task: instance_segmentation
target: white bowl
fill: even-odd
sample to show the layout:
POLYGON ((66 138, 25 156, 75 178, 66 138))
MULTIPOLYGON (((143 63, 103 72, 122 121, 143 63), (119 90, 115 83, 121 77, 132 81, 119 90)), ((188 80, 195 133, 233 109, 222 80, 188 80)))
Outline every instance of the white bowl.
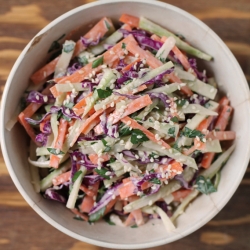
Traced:
POLYGON ((25 48, 17 60, 8 78, 2 99, 1 118, 1 139, 3 155, 10 174, 19 191, 32 208, 43 218, 52 225, 63 232, 79 240, 104 247, 130 249, 153 247, 175 241, 195 231, 212 219, 225 205, 234 193, 243 177, 249 160, 250 150, 250 116, 249 89, 241 68, 228 48, 212 30, 202 22, 186 12, 171 5, 155 1, 109 0, 85 5, 72 10, 56 19, 44 28, 25 48), (216 59, 212 62, 204 62, 205 67, 213 73, 220 86, 221 90, 230 95, 231 103, 235 110, 231 128, 237 132, 236 149, 223 170, 218 192, 208 195, 203 195, 196 199, 183 215, 177 219, 177 229, 175 233, 167 233, 160 220, 154 221, 154 227, 151 222, 137 229, 111 226, 104 222, 98 222, 95 226, 91 226, 87 223, 73 220, 73 214, 60 204, 45 199, 39 194, 35 193, 30 181, 27 158, 27 135, 19 124, 10 132, 5 129, 6 124, 14 114, 22 94, 28 85, 30 75, 46 61, 47 51, 50 44, 64 33, 68 33, 80 25, 86 24, 86 31, 90 23, 94 23, 103 16, 107 16, 117 20, 122 13, 127 13, 138 16, 142 15, 155 22, 176 32, 183 34, 192 45, 210 54, 216 59))

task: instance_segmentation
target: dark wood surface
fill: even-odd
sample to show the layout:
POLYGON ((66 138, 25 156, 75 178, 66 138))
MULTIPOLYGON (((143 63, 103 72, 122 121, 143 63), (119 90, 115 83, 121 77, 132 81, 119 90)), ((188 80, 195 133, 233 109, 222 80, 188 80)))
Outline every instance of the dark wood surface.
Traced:
MULTIPOLYGON (((0 154, 0 249, 11 250, 46 250, 50 249, 57 250, 72 250, 85 249, 98 250, 103 248, 98 247, 77 241, 63 234, 48 224, 33 211, 24 200, 17 190, 12 181, 5 166, 2 156, 0 154)), ((51 21, 65 12, 93 0, 73 0, 69 1, 63 0, 0 0, 0 95, 1 95, 10 70, 19 54, 31 38, 42 28, 51 21)), ((193 249, 216 250, 223 249, 232 250, 237 249, 250 249, 250 168, 248 170, 238 189, 230 201, 225 207, 213 220, 196 232, 176 242, 163 246, 151 249, 158 250, 169 249, 173 250, 186 249, 186 250, 193 249)), ((222 38, 232 51, 238 60, 249 82, 250 80, 250 0, 209 0, 204 1, 184 0, 169 0, 168 3, 173 4, 191 13, 202 20, 209 26, 222 38)))

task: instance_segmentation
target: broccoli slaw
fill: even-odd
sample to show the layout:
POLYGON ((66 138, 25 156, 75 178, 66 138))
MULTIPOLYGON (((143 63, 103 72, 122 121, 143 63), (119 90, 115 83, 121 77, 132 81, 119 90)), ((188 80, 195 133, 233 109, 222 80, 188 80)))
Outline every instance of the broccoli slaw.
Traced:
MULTIPOLYGON (((233 151, 235 145, 229 146, 223 141, 233 141, 236 135, 234 131, 227 130, 233 109, 228 98, 219 96, 216 81, 205 72, 199 71, 195 57, 208 61, 213 60, 211 56, 193 47, 182 38, 143 17, 138 18, 124 13, 119 20, 122 24, 117 30, 109 18, 104 17, 83 36, 77 41, 73 41, 68 37, 61 37, 56 42, 63 41, 61 47, 49 62, 31 76, 32 84, 23 96, 23 107, 18 119, 31 139, 28 161, 30 165, 31 179, 36 191, 41 193, 44 197, 62 203, 75 214, 75 218, 93 223, 103 218, 112 225, 135 227, 142 225, 152 218, 160 218, 168 231, 174 230, 176 218, 180 215, 191 201, 201 193, 208 194, 217 191, 220 178, 220 170, 233 151)), ((55 41, 49 49, 50 55, 55 48, 55 41)))

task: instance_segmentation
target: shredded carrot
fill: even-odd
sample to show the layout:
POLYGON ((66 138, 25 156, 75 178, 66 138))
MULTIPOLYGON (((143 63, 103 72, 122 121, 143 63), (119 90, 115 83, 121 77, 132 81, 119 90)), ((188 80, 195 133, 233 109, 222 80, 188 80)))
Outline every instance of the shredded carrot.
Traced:
POLYGON ((233 109, 231 106, 225 105, 222 110, 216 122, 215 126, 215 130, 222 131, 224 131, 226 128, 228 124, 230 116, 231 116, 233 109))
POLYGON ((137 226, 140 226, 144 224, 145 223, 144 220, 141 209, 137 209, 135 210, 134 210, 131 212, 134 218, 135 218, 135 223, 136 221, 137 226))
POLYGON ((35 84, 39 84, 45 81, 46 78, 52 74, 53 74, 54 71, 57 63, 60 57, 59 55, 58 57, 53 60, 34 73, 31 77, 32 82, 35 84))
POLYGON ((81 212, 85 213, 89 213, 93 206, 95 201, 94 200, 92 196, 90 196, 86 195, 83 199, 81 204, 80 207, 81 212))
POLYGON ((92 163, 94 164, 98 164, 99 160, 101 162, 105 162, 109 160, 110 159, 110 155, 106 154, 102 154, 101 156, 98 156, 98 154, 89 154, 89 158, 92 163))
POLYGON ((124 221, 124 225, 128 227, 129 226, 131 226, 135 224, 135 220, 133 215, 134 214, 130 213, 127 218, 125 222, 124 221))
POLYGON ((139 27, 139 18, 136 17, 131 15, 126 14, 122 14, 120 18, 119 19, 120 22, 130 25, 132 28, 136 28, 139 27))
POLYGON ((235 131, 211 131, 207 136, 207 138, 211 138, 212 140, 217 139, 221 141, 230 140, 234 140, 236 138, 236 134, 235 131))
POLYGON ((176 201, 180 202, 189 195, 192 191, 192 190, 185 189, 181 189, 181 190, 176 191, 172 193, 173 197, 174 197, 174 201, 176 201))
POLYGON ((95 192, 94 192, 86 187, 86 186, 82 184, 80 187, 80 191, 81 190, 85 193, 87 194, 85 195, 91 196, 92 196, 92 197, 96 195, 95 192))
POLYGON ((37 145, 36 139, 35 141, 36 135, 33 129, 29 123, 25 120, 26 117, 24 113, 22 112, 21 112, 18 117, 19 122, 20 122, 26 131, 28 135, 29 135, 33 142, 35 142, 37 145))
POLYGON ((211 152, 207 152, 209 153, 205 153, 203 156, 202 160, 200 164, 200 166, 206 169, 209 168, 214 158, 215 154, 216 153, 211 152))
POLYGON ((134 65, 140 61, 140 59, 136 59, 136 60, 132 62, 123 68, 122 71, 123 73, 130 70, 134 65))
POLYGON ((75 208, 70 210, 76 215, 83 219, 83 220, 88 221, 89 220, 88 216, 84 214, 79 212, 78 209, 75 208))
MULTIPOLYGON (((132 35, 129 35, 110 49, 103 54, 103 63, 106 64, 112 64, 113 60, 117 58, 117 56, 119 57, 123 55, 124 53, 124 51, 122 49, 122 43, 128 44, 127 43, 131 41, 132 41, 136 42, 132 35), (109 52, 112 51, 112 54, 109 52)), ((69 76, 65 77, 58 83, 65 83, 66 81, 77 82, 81 82, 84 78, 85 77, 94 70, 96 70, 92 68, 92 63, 90 63, 77 71, 73 74, 69 76)))
POLYGON ((111 114, 109 118, 112 120, 112 124, 113 124, 117 123, 120 119, 133 113, 153 103, 149 95, 144 95, 134 100, 130 103, 128 104, 126 108, 123 112, 122 115, 120 112, 116 110, 113 114, 111 114))
MULTIPOLYGON (((68 123, 65 119, 61 118, 60 121, 58 131, 58 136, 55 143, 54 148, 57 149, 61 150, 67 133, 68 123)), ((56 168, 58 168, 60 160, 60 158, 56 155, 51 154, 50 159, 50 166, 56 168)))
MULTIPOLYGON (((189 62, 188 61, 187 57, 175 46, 174 46, 172 50, 177 58, 178 58, 181 63, 186 71, 190 70, 191 69, 192 69, 189 62)), ((161 41, 165 42, 167 39, 167 37, 163 36, 161 39, 161 41)), ((193 74, 196 76, 196 74, 193 70, 192 73, 193 74)))
POLYGON ((160 67, 162 64, 162 62, 156 58, 155 58, 153 54, 148 51, 143 50, 138 44, 133 41, 127 44, 126 49, 134 55, 138 55, 141 60, 146 60, 146 62, 150 67, 155 68, 160 67))
POLYGON ((59 175, 52 180, 53 185, 56 186, 57 186, 61 184, 70 180, 71 172, 72 171, 68 171, 68 172, 63 173, 59 175))

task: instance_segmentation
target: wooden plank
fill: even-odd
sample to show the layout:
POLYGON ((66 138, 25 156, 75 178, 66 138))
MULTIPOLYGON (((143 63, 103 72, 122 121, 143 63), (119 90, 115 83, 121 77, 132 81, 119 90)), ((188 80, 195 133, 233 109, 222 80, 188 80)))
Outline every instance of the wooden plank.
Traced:
MULTIPOLYGON (((11 250, 15 249, 24 250, 45 250, 49 249, 58 250, 74 250, 87 249, 91 250, 106 249, 77 241, 65 235, 52 227, 42 219, 30 208, 16 189, 9 175, 1 156, 0 157, 0 211, 1 215, 0 224, 0 249, 11 250)), ((47 0, 40 1, 36 0, 9 0, 7 1, 1 1, 0 18, 0 98, 8 75, 17 57, 25 45, 40 29, 60 15, 82 4, 95 1, 93 0, 86 0, 66 1, 56 0, 53 1, 47 0)), ((229 202, 217 216, 201 229, 190 235, 176 242, 161 247, 149 248, 152 250, 175 250, 184 249, 188 250, 199 249, 211 250, 224 249, 230 250, 241 249, 249 249, 250 215, 249 209, 250 205, 249 193, 250 177, 250 167, 247 172, 239 188, 229 202)), ((250 7, 249 0, 227 1, 220 1, 216 0, 202 1, 184 0, 165 0, 163 1, 177 6, 193 14, 197 17, 201 19, 221 36, 237 58, 245 74, 248 81, 250 81, 249 44, 250 7)))

